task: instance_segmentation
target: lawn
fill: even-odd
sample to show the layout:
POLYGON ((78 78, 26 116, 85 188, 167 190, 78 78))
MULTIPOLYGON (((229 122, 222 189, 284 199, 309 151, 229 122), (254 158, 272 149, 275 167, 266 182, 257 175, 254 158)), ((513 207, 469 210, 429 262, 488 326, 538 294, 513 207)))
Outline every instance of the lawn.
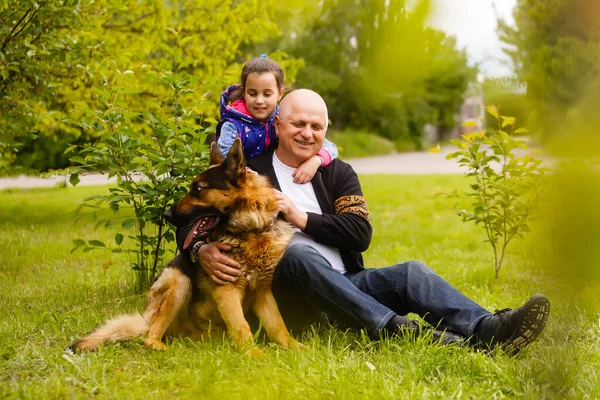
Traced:
POLYGON ((77 221, 72 211, 84 198, 107 190, 102 187, 0 191, 0 398, 140 398, 299 399, 502 398, 600 398, 600 329, 597 311, 600 304, 590 289, 573 292, 573 287, 563 285, 544 268, 550 253, 544 241, 533 235, 511 247, 499 280, 494 280, 492 254, 479 227, 462 223, 452 210, 452 203, 431 196, 436 187, 452 188, 467 186, 461 176, 362 176, 362 180, 375 230, 373 243, 365 255, 367 266, 378 267, 409 259, 423 260, 458 288, 490 310, 519 306, 535 292, 547 293, 552 303, 550 321, 540 339, 515 357, 499 354, 491 355, 465 348, 452 348, 394 339, 373 342, 359 333, 326 328, 314 329, 300 339, 310 347, 306 352, 291 352, 265 342, 266 358, 248 359, 235 352, 228 338, 216 337, 197 343, 184 339, 173 339, 165 352, 146 351, 140 341, 107 345, 92 354, 68 355, 63 351, 66 346, 110 316, 144 309, 144 295, 135 291, 135 278, 126 259, 105 251, 70 253, 73 238, 109 240, 118 231, 101 227, 96 229, 94 222, 84 218, 77 221))

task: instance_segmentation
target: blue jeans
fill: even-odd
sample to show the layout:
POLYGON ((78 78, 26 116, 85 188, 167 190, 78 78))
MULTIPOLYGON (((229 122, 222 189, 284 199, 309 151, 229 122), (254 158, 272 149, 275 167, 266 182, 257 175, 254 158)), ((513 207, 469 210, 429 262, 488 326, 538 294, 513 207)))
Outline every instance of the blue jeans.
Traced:
POLYGON ((328 318, 338 321, 348 327, 361 329, 365 328, 373 335, 377 335, 395 315, 405 315, 410 312, 418 314, 428 323, 439 329, 445 329, 468 337, 472 336, 477 323, 491 313, 465 296, 420 261, 410 261, 383 268, 366 269, 359 272, 342 274, 334 270, 326 259, 310 245, 297 244, 289 247, 280 261, 273 276, 272 289, 282 315, 286 323, 291 330, 299 329, 315 320, 320 311, 326 313, 328 318))

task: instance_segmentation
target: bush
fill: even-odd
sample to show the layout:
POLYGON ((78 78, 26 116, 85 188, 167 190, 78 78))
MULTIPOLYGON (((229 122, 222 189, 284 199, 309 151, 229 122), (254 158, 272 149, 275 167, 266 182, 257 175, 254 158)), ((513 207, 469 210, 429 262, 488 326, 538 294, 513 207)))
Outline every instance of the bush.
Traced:
MULTIPOLYGON (((541 160, 535 157, 533 153, 518 158, 513 150, 521 148, 527 150, 527 144, 523 141, 515 138, 515 134, 528 132, 523 128, 515 129, 516 118, 499 115, 497 107, 491 105, 486 109, 496 120, 497 129, 488 129, 462 135, 462 140, 450 140, 459 150, 447 155, 446 159, 456 159, 459 165, 468 168, 467 177, 476 181, 470 185, 470 190, 460 193, 456 190, 450 193, 440 188, 437 193, 452 198, 465 198, 472 201, 470 209, 457 210, 457 214, 465 221, 472 221, 485 229, 487 241, 493 249, 495 276, 498 280, 508 244, 515 238, 523 238, 524 234, 530 231, 529 224, 538 214, 539 202, 543 192, 542 179, 548 169, 541 166, 541 160)), ((462 126, 476 126, 475 122, 467 122, 462 126)))
POLYGON ((394 142, 394 144, 395 150, 399 152, 409 152, 421 150, 421 145, 413 140, 403 139, 399 139, 394 142))
MULTIPOLYGON (((208 150, 204 142, 208 133, 214 132, 217 121, 211 118, 204 118, 192 108, 187 108, 184 104, 195 104, 186 100, 198 98, 202 86, 197 77, 177 69, 173 71, 164 70, 147 71, 139 82, 135 78, 133 70, 116 78, 97 91, 98 100, 102 102, 104 108, 94 109, 81 107, 78 111, 79 126, 95 132, 98 138, 96 142, 79 146, 79 154, 70 158, 71 162, 81 165, 70 169, 70 182, 75 186, 79 181, 78 174, 91 171, 102 171, 117 178, 116 187, 110 189, 108 194, 88 197, 82 205, 96 211, 91 215, 98 220, 98 226, 121 225, 124 229, 135 227, 135 234, 125 237, 120 232, 115 235, 114 246, 96 239, 90 240, 76 239, 74 250, 81 248, 85 251, 108 248, 117 253, 123 253, 133 256, 132 269, 136 271, 140 290, 149 286, 164 264, 164 259, 171 251, 165 244, 175 241, 174 229, 166 221, 163 215, 167 208, 187 192, 190 179, 207 166, 208 150), (127 101, 127 94, 140 92, 140 83, 166 88, 164 97, 153 98, 154 103, 164 105, 151 110, 134 110, 127 101), (123 208, 133 209, 133 217, 125 217, 115 212, 123 208), (110 209, 116 213, 106 219, 102 210, 110 209), (132 247, 126 239, 133 241, 132 247)), ((187 39, 178 37, 173 49, 178 50, 187 39)), ((68 150, 75 150, 77 146, 72 145, 68 150)))
POLYGON ((70 133, 60 133, 51 135, 41 134, 26 137, 22 140, 21 147, 16 154, 15 164, 19 166, 18 168, 12 168, 10 172, 23 173, 28 173, 45 172, 52 170, 61 169, 70 166, 69 156, 64 154, 69 145, 83 145, 89 137, 82 135, 77 136, 70 133))

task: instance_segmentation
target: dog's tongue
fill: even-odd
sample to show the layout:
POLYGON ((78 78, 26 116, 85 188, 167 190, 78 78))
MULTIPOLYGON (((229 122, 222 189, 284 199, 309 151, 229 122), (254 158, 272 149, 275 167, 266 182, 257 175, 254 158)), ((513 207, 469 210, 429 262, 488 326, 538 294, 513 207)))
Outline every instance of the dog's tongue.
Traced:
POLYGON ((194 238, 198 228, 202 221, 201 217, 199 220, 194 223, 186 238, 184 242, 183 248, 184 250, 188 248, 194 238))

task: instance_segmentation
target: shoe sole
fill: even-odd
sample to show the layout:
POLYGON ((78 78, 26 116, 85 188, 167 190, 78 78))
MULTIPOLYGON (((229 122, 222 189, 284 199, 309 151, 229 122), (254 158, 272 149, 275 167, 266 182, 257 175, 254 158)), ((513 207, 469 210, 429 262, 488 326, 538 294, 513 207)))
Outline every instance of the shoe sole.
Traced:
POLYGON ((510 338, 503 347, 507 351, 516 354, 536 339, 543 330, 547 322, 550 310, 550 304, 548 298, 542 295, 535 295, 525 303, 523 307, 527 310, 518 327, 510 338))

